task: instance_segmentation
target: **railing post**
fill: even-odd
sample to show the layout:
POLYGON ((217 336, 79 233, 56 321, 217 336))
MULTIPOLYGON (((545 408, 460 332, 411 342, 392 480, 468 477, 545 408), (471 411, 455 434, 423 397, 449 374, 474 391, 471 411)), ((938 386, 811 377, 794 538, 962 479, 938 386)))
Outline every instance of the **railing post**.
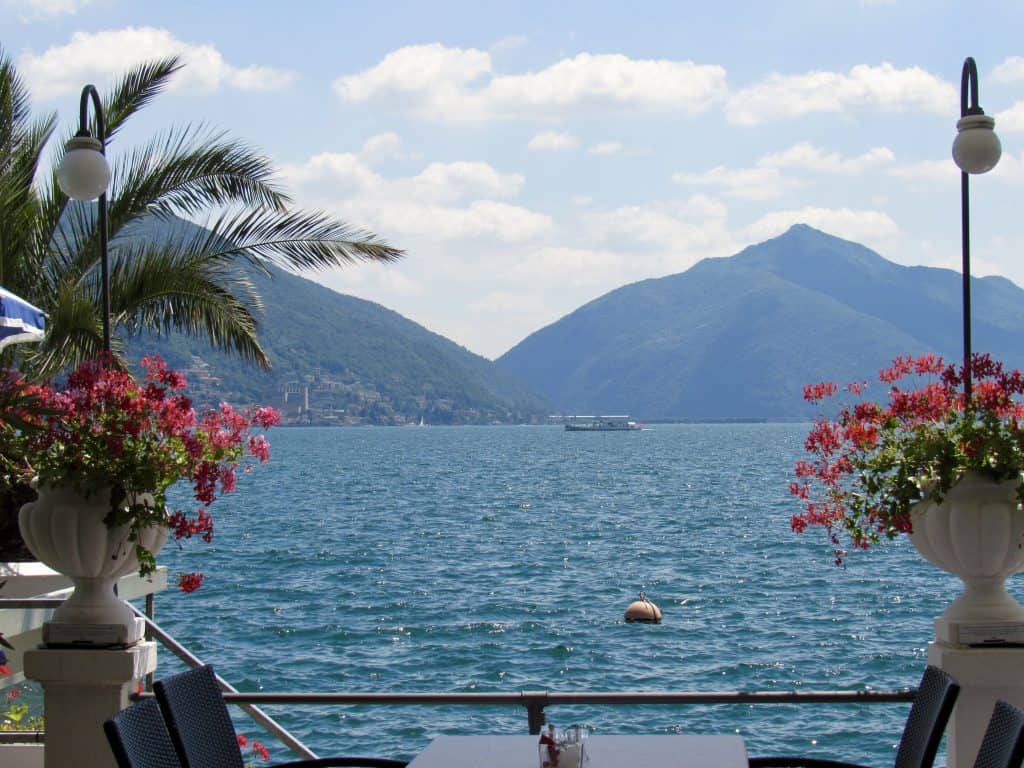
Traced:
POLYGON ((528 714, 528 725, 529 733, 533 735, 539 735, 546 722, 545 709, 547 696, 547 692, 541 691, 530 692, 522 691, 523 705, 527 710, 528 714))
MULTIPOLYGON (((155 594, 151 592, 146 594, 145 599, 145 614, 148 619, 146 626, 144 639, 151 642, 154 638, 151 628, 151 623, 155 621, 155 594)), ((153 690, 154 676, 154 672, 150 671, 145 678, 145 688, 148 692, 153 690)))

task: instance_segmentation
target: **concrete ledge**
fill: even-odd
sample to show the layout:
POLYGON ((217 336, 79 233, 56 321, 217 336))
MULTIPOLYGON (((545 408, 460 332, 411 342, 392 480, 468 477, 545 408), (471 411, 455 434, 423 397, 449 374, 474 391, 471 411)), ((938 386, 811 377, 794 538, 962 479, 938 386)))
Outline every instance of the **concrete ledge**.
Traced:
POLYGON ((5 744, 0 746, 0 764, 5 768, 44 768, 44 744, 5 744))

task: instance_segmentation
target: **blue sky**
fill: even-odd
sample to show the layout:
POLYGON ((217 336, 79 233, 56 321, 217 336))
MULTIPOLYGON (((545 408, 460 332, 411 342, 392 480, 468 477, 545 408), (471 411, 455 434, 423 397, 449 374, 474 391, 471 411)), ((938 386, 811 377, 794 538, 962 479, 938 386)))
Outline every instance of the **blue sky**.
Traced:
POLYGON ((76 119, 79 90, 87 81, 106 89, 117 74, 145 58, 181 52, 189 66, 110 149, 112 156, 176 124, 201 123, 223 129, 267 152, 296 201, 377 233, 409 253, 397 266, 364 265, 310 275, 330 288, 379 302, 487 357, 496 357, 528 334, 625 282, 682 272, 703 258, 728 256, 801 222, 868 245, 898 263, 960 268, 959 179, 949 154, 959 112, 960 71, 966 55, 979 62, 981 106, 996 119, 1004 156, 995 171, 972 179, 972 272, 1003 275, 1024 286, 1024 3, 843 0, 696 3, 510 2, 129 2, 125 0, 0 0, 0 43, 29 83, 37 112, 56 110, 66 125, 76 119))

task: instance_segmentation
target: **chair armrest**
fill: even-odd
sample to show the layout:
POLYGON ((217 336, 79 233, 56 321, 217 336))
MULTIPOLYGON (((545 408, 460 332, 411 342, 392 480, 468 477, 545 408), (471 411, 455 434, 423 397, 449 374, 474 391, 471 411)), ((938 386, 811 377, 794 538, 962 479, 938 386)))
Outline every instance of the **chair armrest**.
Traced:
POLYGON ((749 768, 867 768, 860 765, 848 762, 799 756, 768 756, 764 757, 753 757, 749 759, 749 768))
POLYGON ((407 762, 399 760, 370 757, 344 756, 337 756, 323 758, 292 761, 274 764, 271 768, 402 768, 407 767, 407 762))

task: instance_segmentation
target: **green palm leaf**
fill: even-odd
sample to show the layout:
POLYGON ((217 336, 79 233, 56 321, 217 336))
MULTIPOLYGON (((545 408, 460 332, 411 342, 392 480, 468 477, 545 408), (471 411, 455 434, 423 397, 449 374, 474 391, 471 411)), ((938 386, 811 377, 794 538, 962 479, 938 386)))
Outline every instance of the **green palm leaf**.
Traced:
MULTIPOLYGON (((108 219, 112 327, 118 332, 179 332, 202 338, 257 365, 270 366, 258 337, 258 319, 262 303, 247 270, 267 271, 270 263, 290 271, 320 269, 366 261, 393 262, 405 254, 374 235, 318 212, 293 211, 287 193, 277 184, 269 158, 241 141, 199 125, 172 128, 134 149, 115 153, 109 194, 108 219), (152 242, 137 235, 145 221, 174 222, 176 217, 211 221, 208 231, 167 226, 167 237, 152 242)), ((47 378, 102 351, 101 256, 95 204, 69 201, 57 185, 54 171, 39 180, 40 158, 55 130, 53 115, 32 122, 28 91, 12 63, 0 50, 0 283, 41 307, 48 313, 47 335, 41 344, 16 346, 0 354, 0 363, 15 363, 35 378, 47 378)), ((137 66, 122 77, 103 101, 107 141, 116 140, 127 121, 160 93, 183 64, 173 56, 137 66)), ((112 345, 117 354, 122 348, 116 336, 112 345)))

